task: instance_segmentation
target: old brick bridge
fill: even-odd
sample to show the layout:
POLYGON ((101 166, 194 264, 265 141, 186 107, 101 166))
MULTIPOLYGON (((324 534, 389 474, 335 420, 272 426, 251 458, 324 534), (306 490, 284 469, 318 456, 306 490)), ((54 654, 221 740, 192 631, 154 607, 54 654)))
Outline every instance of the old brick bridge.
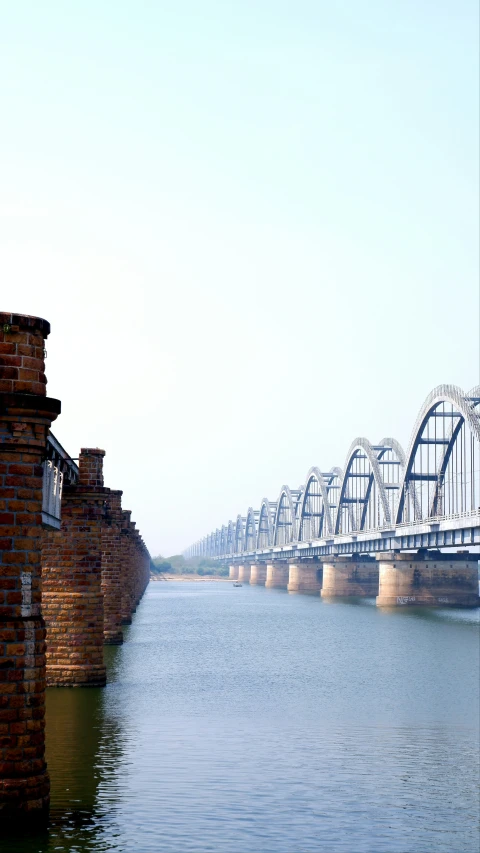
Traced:
POLYGON ((44 367, 45 341, 50 331, 49 323, 40 318, 0 312, 0 821, 24 818, 46 818, 49 802, 49 779, 44 758, 45 724, 45 686, 105 686, 104 644, 122 643, 122 625, 129 623, 148 583, 151 557, 129 511, 121 508, 122 491, 105 487, 103 477, 104 449, 81 448, 77 465, 50 432, 51 423, 60 415, 61 401, 47 397, 44 367))

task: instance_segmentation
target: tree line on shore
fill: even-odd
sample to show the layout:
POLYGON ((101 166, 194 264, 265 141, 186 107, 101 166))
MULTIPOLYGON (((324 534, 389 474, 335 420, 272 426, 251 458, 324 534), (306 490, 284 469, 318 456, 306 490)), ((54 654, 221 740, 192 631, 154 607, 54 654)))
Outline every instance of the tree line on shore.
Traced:
POLYGON ((205 558, 191 558, 187 560, 181 555, 174 555, 167 558, 159 555, 152 559, 152 574, 177 574, 182 575, 189 574, 203 576, 219 576, 224 577, 228 575, 228 568, 220 566, 211 559, 205 558))

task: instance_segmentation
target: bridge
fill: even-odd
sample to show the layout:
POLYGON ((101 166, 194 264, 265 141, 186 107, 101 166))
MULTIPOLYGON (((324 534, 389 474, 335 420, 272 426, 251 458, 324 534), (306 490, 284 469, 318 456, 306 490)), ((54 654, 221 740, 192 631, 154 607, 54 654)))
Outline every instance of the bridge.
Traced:
POLYGON ((343 467, 312 467, 298 489, 283 485, 276 501, 263 498, 258 509, 252 507, 193 544, 183 554, 188 558, 209 557, 230 566, 230 577, 246 582, 287 588, 292 592, 320 593, 323 597, 376 596, 379 606, 430 605, 478 606, 478 553, 469 553, 469 546, 480 546, 480 385, 467 392, 453 385, 440 385, 429 394, 418 413, 407 452, 395 438, 384 438, 374 444, 364 437, 356 437, 348 450, 343 467))
POLYGON ((103 645, 123 642, 123 626, 129 624, 148 583, 151 563, 149 552, 131 517, 131 511, 122 508, 122 491, 105 487, 103 473, 104 449, 82 448, 77 459, 71 457, 52 433, 51 426, 61 412, 61 402, 46 395, 45 341, 50 332, 49 323, 38 317, 0 313, 0 826, 4 821, 24 819, 46 819, 49 805, 49 780, 44 759, 45 687, 104 687, 106 680, 103 645))

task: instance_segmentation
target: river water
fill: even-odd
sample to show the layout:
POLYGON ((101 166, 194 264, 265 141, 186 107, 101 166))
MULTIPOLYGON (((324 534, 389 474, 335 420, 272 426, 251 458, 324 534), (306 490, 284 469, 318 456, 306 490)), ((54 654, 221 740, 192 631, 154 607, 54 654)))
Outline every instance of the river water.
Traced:
POLYGON ((121 647, 107 647, 108 682, 107 689, 47 690, 47 757, 52 785, 51 822, 47 831, 0 837, 0 849, 13 853, 52 853, 56 851, 113 851, 120 853, 311 853, 479 853, 479 611, 407 609, 386 612, 375 607, 373 600, 326 603, 319 598, 256 587, 233 588, 230 583, 167 583, 151 583, 121 647))

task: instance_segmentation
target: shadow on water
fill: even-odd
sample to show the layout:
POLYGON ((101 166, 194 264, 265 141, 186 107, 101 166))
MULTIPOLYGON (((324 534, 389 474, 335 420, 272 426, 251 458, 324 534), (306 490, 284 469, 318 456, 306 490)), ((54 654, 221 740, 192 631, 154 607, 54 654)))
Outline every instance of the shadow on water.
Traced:
MULTIPOLYGON (((53 851, 74 851, 80 853, 105 850, 101 835, 105 820, 115 807, 113 777, 121 759, 122 739, 118 721, 108 718, 105 712, 105 692, 100 688, 86 688, 64 689, 49 688, 46 692, 46 758, 51 784, 51 801, 49 822, 47 827, 17 827, 1 834, 0 851, 8 853, 49 853, 53 851), (108 785, 110 793, 107 815, 105 804, 99 805, 99 788, 108 785)), ((118 661, 118 647, 106 647, 105 652, 109 681, 115 678, 118 661)))

